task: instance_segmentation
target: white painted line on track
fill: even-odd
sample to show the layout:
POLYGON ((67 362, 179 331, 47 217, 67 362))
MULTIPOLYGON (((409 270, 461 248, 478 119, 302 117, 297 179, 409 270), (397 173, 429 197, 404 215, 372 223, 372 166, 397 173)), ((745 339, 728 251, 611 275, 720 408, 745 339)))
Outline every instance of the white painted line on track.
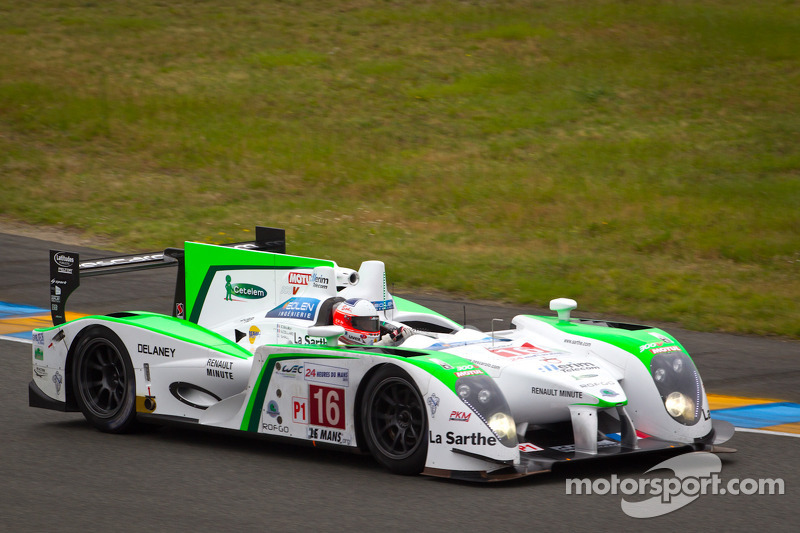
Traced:
POLYGON ((800 438, 800 434, 791 433, 783 432, 773 431, 762 429, 746 428, 742 428, 736 427, 735 432, 753 433, 771 435, 787 436, 789 437, 800 438))
POLYGON ((28 339, 10 336, 0 335, 0 340, 4 340, 21 343, 28 344, 32 344, 32 339, 28 339))

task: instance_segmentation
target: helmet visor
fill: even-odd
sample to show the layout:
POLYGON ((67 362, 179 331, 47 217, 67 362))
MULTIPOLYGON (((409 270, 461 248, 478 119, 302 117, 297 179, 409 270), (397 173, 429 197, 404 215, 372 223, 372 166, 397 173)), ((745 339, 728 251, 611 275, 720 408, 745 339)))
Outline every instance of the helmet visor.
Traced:
POLYGON ((361 316, 354 316, 352 319, 352 325, 354 329, 367 332, 379 332, 379 316, 371 316, 367 317, 361 316))

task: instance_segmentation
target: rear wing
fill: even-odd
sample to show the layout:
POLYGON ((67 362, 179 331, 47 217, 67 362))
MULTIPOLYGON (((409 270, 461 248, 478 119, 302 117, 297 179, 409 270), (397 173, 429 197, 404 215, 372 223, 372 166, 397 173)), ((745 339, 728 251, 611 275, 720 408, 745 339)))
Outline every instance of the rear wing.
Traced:
MULTIPOLYGON (((183 248, 167 248, 162 252, 106 257, 81 262, 78 252, 50 250, 50 291, 52 325, 57 326, 66 322, 66 310, 67 298, 80 286, 80 278, 110 274, 170 267, 178 267, 172 316, 186 319, 185 263, 183 248)), ((255 231, 255 240, 243 242, 224 244, 220 246, 284 254, 286 253, 285 229, 256 226, 255 231)))

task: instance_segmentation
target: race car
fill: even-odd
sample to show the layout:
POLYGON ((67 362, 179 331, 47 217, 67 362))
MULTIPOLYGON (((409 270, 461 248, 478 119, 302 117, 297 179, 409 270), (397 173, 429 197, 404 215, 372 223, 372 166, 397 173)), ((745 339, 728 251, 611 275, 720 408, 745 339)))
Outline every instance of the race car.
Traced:
POLYGON ((417 304, 390 295, 382 261, 366 261, 357 271, 341 268, 334 261, 286 255, 284 230, 257 227, 255 242, 221 245, 187 242, 183 249, 81 262, 77 253, 52 250, 50 260, 53 327, 33 330, 30 406, 80 412, 102 432, 124 433, 142 422, 172 423, 245 432, 302 443, 367 452, 392 472, 495 482, 549 470, 558 462, 666 450, 712 450, 732 434, 731 428, 710 422, 703 388, 691 359, 674 339, 652 328, 569 319, 573 301, 554 300, 559 318, 519 316, 513 319, 517 329, 489 334, 470 329, 417 304), (65 321, 67 297, 79 286, 81 277, 165 266, 178 266, 173 316, 132 310, 65 321), (333 323, 334 310, 346 301, 368 300, 383 317, 402 322, 414 332, 397 346, 340 344, 346 329, 333 323))

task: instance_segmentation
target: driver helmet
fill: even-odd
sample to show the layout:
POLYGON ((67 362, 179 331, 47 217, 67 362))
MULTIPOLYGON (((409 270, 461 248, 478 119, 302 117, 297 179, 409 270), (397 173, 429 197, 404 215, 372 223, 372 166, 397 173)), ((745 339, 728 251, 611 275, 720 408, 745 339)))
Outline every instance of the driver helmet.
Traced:
POLYGON ((342 302, 333 313, 333 323, 343 327, 345 332, 339 339, 348 344, 371 345, 380 339, 380 320, 375 306, 369 300, 354 298, 342 302))

